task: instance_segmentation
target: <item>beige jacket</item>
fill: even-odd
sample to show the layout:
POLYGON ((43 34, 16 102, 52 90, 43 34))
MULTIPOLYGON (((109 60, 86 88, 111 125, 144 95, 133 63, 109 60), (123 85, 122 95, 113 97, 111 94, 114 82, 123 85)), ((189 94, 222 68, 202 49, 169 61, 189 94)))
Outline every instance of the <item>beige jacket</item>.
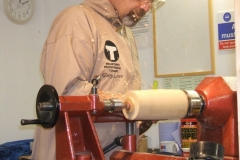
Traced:
MULTIPOLYGON (((46 84, 50 84, 55 87, 59 95, 86 95, 90 93, 91 86, 90 82, 95 75, 101 76, 101 80, 97 87, 102 91, 123 94, 130 90, 136 90, 140 89, 141 80, 140 77, 137 51, 134 39, 130 29, 126 27, 122 27, 117 14, 108 0, 103 0, 99 1, 93 0, 85 0, 82 4, 70 7, 61 12, 56 18, 52 25, 49 35, 45 43, 42 54, 41 67, 42 73, 46 84)), ((55 160, 55 129, 44 129, 40 126, 37 126, 34 141, 32 159, 37 160, 55 160)), ((105 147, 113 141, 115 137, 125 135, 125 123, 101 123, 95 124, 102 147, 105 147)), ((106 156, 107 160, 111 153, 106 156)))

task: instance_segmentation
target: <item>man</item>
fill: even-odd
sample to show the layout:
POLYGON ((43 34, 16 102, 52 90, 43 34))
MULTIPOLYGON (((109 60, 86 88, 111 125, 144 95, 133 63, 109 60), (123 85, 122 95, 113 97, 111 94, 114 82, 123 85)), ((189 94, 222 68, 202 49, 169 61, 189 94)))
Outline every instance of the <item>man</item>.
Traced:
MULTIPOLYGON (((53 23, 48 37, 45 43, 42 54, 41 67, 42 73, 46 84, 50 84, 55 87, 59 95, 88 95, 92 86, 91 81, 93 77, 97 75, 101 76, 101 81, 98 85, 100 96, 104 98, 109 98, 109 95, 121 95, 125 93, 129 90, 139 90, 141 82, 136 45, 132 33, 128 27, 134 26, 140 19, 150 8, 150 2, 147 0, 85 0, 82 4, 70 7, 66 9, 58 15, 53 23)), ((56 158, 55 147, 55 128, 47 129, 37 126, 34 140, 33 153, 31 158, 35 160, 53 160, 56 158)), ((125 134, 125 123, 102 123, 95 124, 102 147, 104 147, 111 143, 117 136, 121 136, 125 134)), ((107 160, 111 153, 106 156, 107 160)))

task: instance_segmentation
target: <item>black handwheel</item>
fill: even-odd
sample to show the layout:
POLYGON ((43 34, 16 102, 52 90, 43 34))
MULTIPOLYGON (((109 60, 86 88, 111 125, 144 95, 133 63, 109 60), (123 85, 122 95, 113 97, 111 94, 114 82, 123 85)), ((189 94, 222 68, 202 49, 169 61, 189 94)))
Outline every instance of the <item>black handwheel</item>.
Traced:
POLYGON ((41 122, 42 127, 46 128, 50 128, 54 127, 58 119, 59 113, 59 98, 56 90, 53 86, 49 85, 43 85, 40 89, 37 96, 36 103, 36 111, 38 119, 42 121, 41 122))

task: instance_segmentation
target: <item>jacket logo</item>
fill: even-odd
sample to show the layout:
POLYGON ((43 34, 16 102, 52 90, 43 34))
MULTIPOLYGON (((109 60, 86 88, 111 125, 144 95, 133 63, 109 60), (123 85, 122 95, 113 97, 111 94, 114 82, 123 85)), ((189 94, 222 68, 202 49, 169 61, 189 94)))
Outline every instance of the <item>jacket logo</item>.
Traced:
POLYGON ((106 41, 105 44, 104 52, 106 57, 109 61, 114 62, 118 61, 119 57, 119 53, 117 48, 115 44, 114 43, 110 41, 106 41))

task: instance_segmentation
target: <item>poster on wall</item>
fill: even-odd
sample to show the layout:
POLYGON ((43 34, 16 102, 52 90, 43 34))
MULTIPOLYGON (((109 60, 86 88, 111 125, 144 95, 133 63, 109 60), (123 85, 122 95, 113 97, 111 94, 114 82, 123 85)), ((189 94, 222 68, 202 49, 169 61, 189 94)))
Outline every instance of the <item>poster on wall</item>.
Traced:
POLYGON ((153 38, 152 23, 153 25, 152 18, 152 14, 153 13, 149 12, 133 27, 131 27, 131 29, 135 38, 136 44, 138 49, 140 49, 149 48, 153 46, 153 38))
POLYGON ((201 75, 197 76, 191 76, 175 77, 171 77, 163 78, 163 89, 173 89, 190 90, 194 90, 199 84, 206 76, 204 75, 201 75))
POLYGON ((226 12, 221 12, 217 14, 218 30, 218 44, 219 50, 225 50, 234 49, 235 47, 235 30, 234 15, 234 11, 230 11, 226 12))

